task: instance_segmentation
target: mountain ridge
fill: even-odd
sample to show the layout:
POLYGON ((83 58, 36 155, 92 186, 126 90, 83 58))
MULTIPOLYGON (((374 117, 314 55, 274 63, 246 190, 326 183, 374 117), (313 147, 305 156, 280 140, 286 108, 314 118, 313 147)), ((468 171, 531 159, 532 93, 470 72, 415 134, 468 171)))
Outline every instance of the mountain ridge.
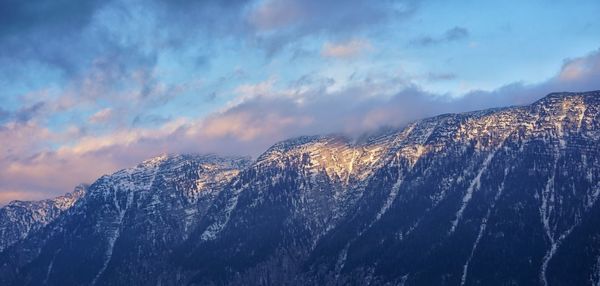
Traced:
POLYGON ((600 252, 581 248, 599 249, 600 230, 594 226, 599 209, 596 202, 600 194, 600 151, 597 141, 600 137, 600 90, 583 93, 553 93, 529 105, 443 115, 412 122, 403 127, 361 140, 335 135, 297 137, 276 143, 256 159, 172 155, 153 158, 135 167, 102 177, 91 186, 83 201, 49 225, 0 254, 0 282, 8 285, 61 284, 104 284, 293 285, 317 284, 328 285, 465 285, 510 283, 549 285, 569 283, 586 284, 600 282, 600 252), (77 242, 79 236, 87 238, 93 245, 77 242), (68 266, 75 266, 77 272, 67 271, 68 266), (61 241, 69 241, 70 249, 61 241), (569 262, 579 258, 577 265, 569 262))

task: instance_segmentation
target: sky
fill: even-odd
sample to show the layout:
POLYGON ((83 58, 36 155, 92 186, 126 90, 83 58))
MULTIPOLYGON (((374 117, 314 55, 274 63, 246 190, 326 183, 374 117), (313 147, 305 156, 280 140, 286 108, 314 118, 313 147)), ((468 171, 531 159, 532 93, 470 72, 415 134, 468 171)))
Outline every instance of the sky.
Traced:
POLYGON ((335 133, 356 136, 388 126, 399 127, 411 121, 442 113, 468 111, 493 107, 528 104, 551 92, 600 90, 600 2, 593 0, 470 1, 412 0, 208 0, 204 1, 168 0, 48 0, 36 1, 0 0, 0 205, 12 200, 37 200, 64 194, 80 183, 92 183, 96 178, 164 153, 209 153, 256 156, 277 141, 296 136, 335 133))

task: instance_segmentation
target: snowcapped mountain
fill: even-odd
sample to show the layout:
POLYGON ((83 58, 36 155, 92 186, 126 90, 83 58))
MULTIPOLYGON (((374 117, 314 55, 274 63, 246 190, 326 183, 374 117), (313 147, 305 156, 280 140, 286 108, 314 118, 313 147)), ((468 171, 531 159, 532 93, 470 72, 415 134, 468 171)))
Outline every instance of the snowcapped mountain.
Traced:
POLYGON ((173 247, 185 240, 193 227, 201 218, 225 184, 249 163, 248 158, 224 158, 211 155, 178 155, 153 158, 133 168, 120 171, 108 176, 103 176, 90 186, 78 205, 70 209, 42 231, 35 233, 6 253, 4 257, 10 264, 5 264, 0 275, 0 284, 48 285, 103 285, 114 279, 125 284, 145 284, 158 278, 168 265, 166 258, 173 247), (31 267, 33 263, 45 268, 31 267))
POLYGON ((412 123, 406 127, 356 141, 340 136, 301 137, 277 143, 253 162, 245 158, 225 158, 214 156, 163 156, 102 178, 92 184, 78 203, 61 214, 51 223, 22 239, 0 254, 0 285, 442 285, 598 285, 600 281, 600 146, 600 91, 584 93, 555 93, 529 105, 458 114, 446 114, 412 123))
POLYGON ((52 199, 37 201, 13 201, 0 209, 0 252, 16 242, 25 238, 31 233, 40 229, 50 223, 66 210, 73 206, 85 193, 87 185, 79 185, 71 193, 52 199))

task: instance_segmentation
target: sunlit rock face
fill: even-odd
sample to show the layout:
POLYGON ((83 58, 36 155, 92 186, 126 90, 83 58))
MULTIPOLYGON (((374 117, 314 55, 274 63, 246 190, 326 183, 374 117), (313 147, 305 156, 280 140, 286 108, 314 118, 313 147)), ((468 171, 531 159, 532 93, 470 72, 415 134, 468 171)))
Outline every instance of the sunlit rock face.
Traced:
POLYGON ((396 285, 595 285, 600 282, 600 208, 597 201, 600 194, 600 92, 552 94, 528 106, 511 107, 459 114, 446 114, 412 123, 403 128, 356 140, 338 136, 301 137, 277 143, 253 162, 245 158, 223 158, 215 156, 163 156, 99 179, 74 206, 59 214, 52 222, 26 235, 0 254, 0 285, 396 285))

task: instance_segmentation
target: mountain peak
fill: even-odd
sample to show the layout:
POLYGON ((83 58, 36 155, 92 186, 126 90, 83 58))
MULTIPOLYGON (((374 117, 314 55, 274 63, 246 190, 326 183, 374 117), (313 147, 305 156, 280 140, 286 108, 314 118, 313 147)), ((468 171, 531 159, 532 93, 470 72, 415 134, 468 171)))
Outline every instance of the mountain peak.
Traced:
POLYGON ((80 184, 74 188, 74 191, 52 199, 48 199, 37 201, 13 201, 0 209, 0 252, 11 245, 25 238, 30 234, 42 228, 55 220, 63 213, 75 205, 85 194, 89 186, 85 184, 80 184))
POLYGON ((547 95, 534 103, 534 105, 538 104, 553 103, 561 102, 578 100, 587 103, 600 103, 600 90, 593 90, 595 91, 577 92, 554 92, 547 95))

